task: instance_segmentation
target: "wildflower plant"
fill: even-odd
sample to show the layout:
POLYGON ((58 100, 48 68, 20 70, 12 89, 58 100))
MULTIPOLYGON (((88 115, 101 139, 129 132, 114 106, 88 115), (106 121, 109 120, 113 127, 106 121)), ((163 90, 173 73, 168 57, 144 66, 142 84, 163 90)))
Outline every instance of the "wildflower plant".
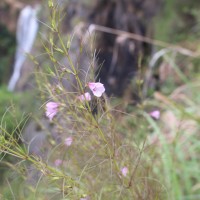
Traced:
MULTIPOLYGON (((86 31, 84 35, 80 38, 74 34, 73 38, 69 36, 63 36, 60 30, 62 14, 57 3, 52 0, 48 0, 48 5, 50 12, 50 22, 46 25, 48 30, 47 34, 47 38, 43 37, 42 43, 48 59, 41 64, 34 58, 32 58, 36 66, 36 71, 35 75, 39 92, 40 90, 42 116, 50 124, 44 129, 48 134, 45 142, 49 144, 43 149, 38 151, 44 154, 36 154, 31 151, 31 141, 26 142, 21 133, 16 137, 1 127, 0 144, 0 151, 3 155, 8 154, 18 159, 14 165, 18 170, 17 172, 22 175, 24 182, 23 195, 20 193, 17 199, 61 199, 69 200, 86 199, 88 200, 99 199, 105 200, 110 199, 149 199, 166 199, 173 196, 167 195, 170 188, 170 176, 166 185, 158 180, 158 173, 170 174, 169 172, 173 167, 167 144, 162 139, 161 132, 158 127, 159 120, 160 114, 159 109, 148 114, 144 110, 145 102, 134 108, 134 115, 119 109, 119 105, 106 96, 106 89, 100 80, 95 80, 95 73, 98 69, 95 66, 96 55, 95 54, 93 36, 86 31), (148 132, 156 132, 160 137, 162 146, 152 146, 148 144, 148 132), (170 167, 166 168, 167 164, 165 159, 163 159, 162 150, 170 161, 170 167), (157 153, 153 153, 157 147, 161 148, 157 153), (30 172, 30 168, 36 171, 35 173, 30 172), (162 158, 161 163, 157 157, 162 158), (164 169, 162 172, 162 165, 164 163, 164 169), (74 47, 74 43, 79 45, 74 47)), ((12 164, 4 163, 10 166, 12 164)))
MULTIPOLYGON (((10 154, 18 159, 17 165, 23 168, 23 166, 32 166, 39 174, 40 178, 36 179, 33 172, 29 180, 36 180, 36 185, 32 184, 29 189, 24 186, 28 191, 32 192, 35 199, 40 199, 41 196, 49 197, 51 196, 62 199, 137 199, 144 195, 151 195, 145 192, 151 183, 151 182, 137 186, 136 176, 146 176, 146 171, 139 167, 144 149, 144 144, 140 147, 132 140, 129 141, 123 140, 123 136, 116 125, 118 123, 114 116, 116 112, 105 93, 106 89, 100 80, 95 80, 95 61, 96 57, 93 47, 93 37, 87 33, 87 37, 78 38, 77 36, 64 38, 60 30, 60 21, 62 14, 57 3, 49 0, 48 4, 50 11, 50 24, 47 24, 48 30, 48 38, 43 38, 42 44, 48 57, 48 62, 41 64, 34 58, 32 59, 36 66, 36 80, 41 96, 43 116, 47 119, 53 128, 46 130, 49 134, 48 141, 48 145, 44 153, 47 156, 42 156, 32 153, 30 146, 32 141, 26 142, 22 145, 18 141, 24 142, 23 135, 15 139, 3 129, 1 130, 7 135, 1 135, 0 149, 2 153, 10 154), (79 45, 74 53, 73 45, 74 39, 79 45)), ((26 174, 30 174, 29 167, 25 167, 26 174)), ((23 180, 27 181, 26 175, 23 180)), ((25 200, 28 195, 24 195, 25 200)))

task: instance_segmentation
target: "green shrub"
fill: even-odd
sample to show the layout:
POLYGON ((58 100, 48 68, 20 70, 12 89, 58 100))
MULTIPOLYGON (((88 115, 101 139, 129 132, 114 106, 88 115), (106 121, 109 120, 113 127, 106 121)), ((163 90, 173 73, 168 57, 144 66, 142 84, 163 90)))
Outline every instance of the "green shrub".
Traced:
POLYGON ((31 102, 32 97, 33 96, 28 93, 13 93, 8 91, 4 85, 4 87, 0 87, 0 117, 1 127, 3 127, 7 132, 11 133, 16 130, 16 127, 20 128, 19 124, 23 125, 24 124, 20 122, 23 122, 26 114, 33 110, 34 105, 33 102, 31 102), (26 113, 25 114, 25 109, 26 111, 26 113))

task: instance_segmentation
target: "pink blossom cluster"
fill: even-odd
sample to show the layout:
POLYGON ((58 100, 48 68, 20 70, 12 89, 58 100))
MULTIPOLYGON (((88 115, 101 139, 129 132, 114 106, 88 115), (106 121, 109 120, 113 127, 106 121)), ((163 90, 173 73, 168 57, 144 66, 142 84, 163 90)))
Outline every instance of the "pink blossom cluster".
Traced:
MULTIPOLYGON (((105 92, 105 88, 103 84, 99 82, 95 83, 96 82, 89 82, 88 85, 89 89, 92 91, 93 95, 97 97, 101 97, 104 92, 105 92)), ((46 105, 46 117, 48 117, 51 122, 52 120, 57 113, 58 112, 59 104, 60 103, 52 102, 48 102, 46 105)), ((91 96, 89 92, 87 92, 77 97, 78 99, 79 100, 83 102, 84 101, 89 101, 91 100, 91 96)))
MULTIPOLYGON (((105 92, 105 88, 103 84, 99 82, 95 83, 96 82, 89 82, 88 85, 89 89, 92 91, 93 95, 97 97, 101 97, 104 92, 105 92)), ((79 100, 82 101, 89 101, 91 100, 91 96, 89 92, 87 92, 83 94, 78 97, 79 100)))

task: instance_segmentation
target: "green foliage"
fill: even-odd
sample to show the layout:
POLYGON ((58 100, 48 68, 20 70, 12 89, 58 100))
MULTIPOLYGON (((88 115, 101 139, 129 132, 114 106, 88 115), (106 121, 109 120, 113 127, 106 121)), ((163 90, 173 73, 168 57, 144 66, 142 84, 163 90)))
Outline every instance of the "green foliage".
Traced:
POLYGON ((199 25, 200 17, 199 13, 200 3, 199 1, 186 1, 178 0, 176 1, 172 0, 168 0, 163 2, 163 9, 159 16, 156 17, 155 22, 155 38, 164 41, 172 43, 173 42, 191 41, 195 41, 198 36, 199 38, 199 25))
POLYGON ((34 103, 32 97, 33 93, 35 92, 32 92, 32 94, 26 93, 13 93, 8 91, 6 87, 0 87, 0 117, 1 127, 2 127, 8 131, 10 133, 12 133, 16 128, 17 127, 20 129, 18 126, 24 118, 27 113, 31 112, 34 108, 34 103))
POLYGON ((8 79, 9 78, 11 73, 12 63, 14 59, 15 45, 16 45, 15 36, 9 33, 6 28, 0 25, 0 44, 0 85, 3 83, 7 83, 8 79))

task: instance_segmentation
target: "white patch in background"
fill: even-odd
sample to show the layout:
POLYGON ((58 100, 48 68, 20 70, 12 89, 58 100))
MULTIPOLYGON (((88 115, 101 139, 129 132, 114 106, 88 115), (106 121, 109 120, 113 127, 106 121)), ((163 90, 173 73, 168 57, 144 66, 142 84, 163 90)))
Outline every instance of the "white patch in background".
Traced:
POLYGON ((17 36, 17 47, 15 56, 14 69, 12 76, 10 79, 8 86, 8 91, 13 91, 15 88, 17 81, 19 80, 22 66, 26 58, 26 54, 30 53, 38 31, 38 22, 36 18, 37 13, 39 9, 38 9, 37 5, 34 9, 30 6, 25 6, 27 7, 23 8, 19 16, 17 27, 16 38, 17 36))

